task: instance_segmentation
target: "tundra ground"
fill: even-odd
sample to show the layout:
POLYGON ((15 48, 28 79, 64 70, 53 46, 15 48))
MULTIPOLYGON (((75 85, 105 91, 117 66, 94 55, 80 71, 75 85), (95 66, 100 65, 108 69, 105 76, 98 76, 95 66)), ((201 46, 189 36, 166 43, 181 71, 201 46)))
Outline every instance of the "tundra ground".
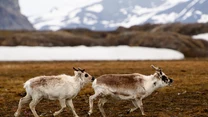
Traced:
MULTIPOLYGON (((143 100, 144 110, 148 117, 188 117, 186 116, 195 117, 208 117, 208 59, 187 59, 189 60, 171 61, 85 61, 57 62, 0 62, 0 117, 12 117, 17 108, 18 103, 20 98, 25 95, 25 91, 23 87, 23 83, 27 80, 33 77, 41 75, 51 75, 66 74, 73 75, 73 71, 72 67, 78 67, 85 68, 87 72, 96 77, 104 74, 119 73, 141 73, 146 75, 153 74, 154 70, 149 66, 152 64, 161 67, 166 75, 174 79, 174 83, 169 87, 162 88, 156 91, 151 95, 143 100)), ((129 101, 117 101, 113 100, 106 103, 104 107, 108 117, 132 117, 141 116, 141 113, 139 109, 127 115, 127 110, 133 107, 133 104, 129 101)), ((89 109, 88 102, 88 97, 94 93, 90 85, 85 87, 73 101, 77 114, 81 117, 85 117, 89 109)), ((43 100, 36 106, 37 113, 45 117, 51 117, 53 113, 60 108, 58 101, 53 101, 43 100)), ((23 107, 21 117, 32 117, 32 114, 27 104, 23 107)), ((97 106, 97 101, 96 99, 94 108, 94 112, 91 117, 100 117, 101 115, 97 106)), ((73 116, 71 111, 68 109, 66 109, 58 116, 62 117, 73 116)))

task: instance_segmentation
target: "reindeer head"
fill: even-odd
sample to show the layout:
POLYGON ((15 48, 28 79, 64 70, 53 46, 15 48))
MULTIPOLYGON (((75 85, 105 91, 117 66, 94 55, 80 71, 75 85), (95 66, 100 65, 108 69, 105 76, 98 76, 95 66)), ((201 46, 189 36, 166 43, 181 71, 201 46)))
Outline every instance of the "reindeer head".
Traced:
POLYGON ((156 70, 155 76, 161 81, 161 85, 164 86, 170 85, 173 81, 173 80, 166 75, 164 74, 166 73, 162 72, 162 69, 158 67, 156 67, 153 65, 151 65, 152 68, 156 70))
POLYGON ((74 67, 73 66, 75 76, 81 79, 83 82, 87 82, 94 81, 95 78, 89 74, 90 73, 85 72, 85 69, 77 68, 77 69, 74 67))

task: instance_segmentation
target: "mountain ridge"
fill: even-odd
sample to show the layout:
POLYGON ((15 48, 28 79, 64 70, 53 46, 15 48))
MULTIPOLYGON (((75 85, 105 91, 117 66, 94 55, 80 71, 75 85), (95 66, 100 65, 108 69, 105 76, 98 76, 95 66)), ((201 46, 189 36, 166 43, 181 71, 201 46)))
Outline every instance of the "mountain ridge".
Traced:
POLYGON ((96 0, 89 4, 83 5, 79 7, 67 10, 67 6, 63 7, 59 6, 55 6, 51 8, 49 12, 43 15, 44 14, 29 16, 29 19, 38 30, 56 30, 64 28, 68 29, 79 28, 85 28, 93 30, 101 30, 103 31, 114 30, 121 26, 128 28, 134 25, 138 25, 148 23, 158 24, 179 22, 186 23, 193 23, 197 22, 200 23, 204 23, 208 22, 208 7, 205 6, 208 5, 208 1, 204 0, 178 0, 174 1, 170 0, 148 0, 144 1, 132 0, 119 0, 115 1, 109 0, 96 0))

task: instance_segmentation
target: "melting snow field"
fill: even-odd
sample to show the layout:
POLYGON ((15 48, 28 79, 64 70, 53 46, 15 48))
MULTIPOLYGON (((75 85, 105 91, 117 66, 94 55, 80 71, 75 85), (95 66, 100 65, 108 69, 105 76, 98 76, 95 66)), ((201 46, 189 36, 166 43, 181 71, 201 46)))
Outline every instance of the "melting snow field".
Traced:
POLYGON ((151 48, 143 47, 132 47, 126 46, 106 47, 97 46, 91 47, 82 46, 70 47, 29 47, 25 46, 9 47, 1 46, 0 49, 0 61, 60 61, 65 60, 63 61, 71 60, 69 61, 80 60, 172 60, 181 59, 185 58, 183 54, 177 51, 168 49, 151 48))
POLYGON ((203 33, 201 34, 200 34, 192 36, 193 39, 202 39, 208 41, 208 33, 203 33))

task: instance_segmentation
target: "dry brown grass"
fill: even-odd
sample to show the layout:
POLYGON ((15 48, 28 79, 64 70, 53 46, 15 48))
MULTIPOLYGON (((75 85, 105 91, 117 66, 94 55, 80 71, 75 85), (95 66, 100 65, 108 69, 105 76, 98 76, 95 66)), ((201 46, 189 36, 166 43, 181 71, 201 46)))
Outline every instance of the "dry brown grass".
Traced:
MULTIPOLYGON (((151 64, 161 67, 167 75, 174 79, 173 86, 169 87, 163 88, 157 91, 143 101, 146 114, 151 117, 166 117, 171 116, 176 117, 188 117, 186 116, 203 117, 208 116, 208 68, 207 70, 208 63, 208 59, 199 60, 195 59, 189 59, 191 60, 173 61, 104 61, 106 62, 98 61, 94 61, 86 62, 88 61, 60 62, 0 62, 0 116, 5 117, 11 117, 14 113, 17 108, 17 105, 20 98, 25 95, 23 84, 26 80, 35 76, 42 75, 46 75, 69 74, 73 74, 72 66, 85 68, 89 73, 97 77, 103 74, 118 73, 131 73, 136 72, 146 74, 152 74, 154 71, 150 67, 151 64)), ((112 101, 105 104, 105 109, 109 117, 116 117, 120 116, 124 117, 141 116, 141 112, 138 110, 130 114, 126 114, 126 111, 133 106, 130 101, 112 101)), ((85 116, 88 110, 88 99, 89 95, 94 94, 89 84, 88 86, 84 88, 74 100, 74 104, 77 112, 80 117, 85 116)), ((46 117, 51 117, 53 112, 59 109, 59 104, 55 101, 49 101, 43 100, 37 107, 37 112, 42 115, 46 117)), ((32 116, 27 104, 23 109, 22 116, 27 117, 32 116)), ((94 112, 92 117, 96 117, 101 116, 96 104, 95 105, 94 112)), ((59 117, 72 116, 72 112, 66 109, 63 113, 59 117)))

